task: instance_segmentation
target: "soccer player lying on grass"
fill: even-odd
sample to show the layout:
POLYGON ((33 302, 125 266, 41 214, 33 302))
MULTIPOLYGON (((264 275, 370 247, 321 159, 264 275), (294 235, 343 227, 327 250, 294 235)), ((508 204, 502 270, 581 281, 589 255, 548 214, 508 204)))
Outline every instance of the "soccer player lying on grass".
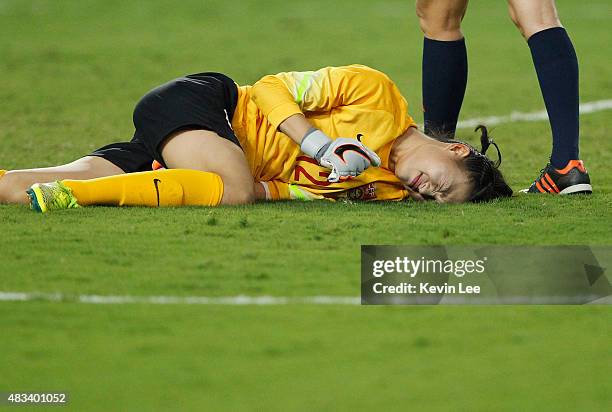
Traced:
POLYGON ((207 206, 245 204, 258 199, 329 199, 346 198, 368 200, 432 199, 441 202, 476 202, 511 196, 512 192, 495 164, 484 154, 490 142, 483 127, 481 152, 466 143, 452 140, 436 140, 421 133, 408 113, 407 103, 396 86, 385 74, 365 66, 352 65, 343 67, 330 67, 312 72, 289 72, 264 77, 252 86, 238 86, 227 76, 216 73, 202 73, 179 78, 154 89, 139 101, 133 115, 136 131, 131 142, 111 144, 67 165, 48 168, 0 172, 0 202, 30 204, 38 211, 93 205, 177 206, 184 205, 207 206), (155 163, 165 170, 151 170, 155 163))

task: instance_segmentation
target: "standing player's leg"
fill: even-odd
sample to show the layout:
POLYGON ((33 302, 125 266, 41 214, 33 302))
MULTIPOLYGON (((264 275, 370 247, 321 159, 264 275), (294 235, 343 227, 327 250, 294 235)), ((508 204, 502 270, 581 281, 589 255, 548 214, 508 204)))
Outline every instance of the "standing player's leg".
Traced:
POLYGON ((510 16, 528 43, 551 125, 553 142, 552 152, 549 164, 527 191, 534 193, 591 193, 590 180, 583 163, 579 158, 579 89, 578 62, 573 45, 565 29, 561 26, 554 0, 508 0, 510 16))
POLYGON ((422 70, 422 87, 425 133, 443 135, 453 137, 466 88, 468 71, 467 54, 464 37, 460 29, 461 23, 467 8, 468 0, 416 0, 416 11, 424 36, 422 70))
POLYGON ((54 167, 6 171, 0 171, 0 203, 28 204, 31 201, 25 191, 36 182, 47 182, 62 179, 88 179, 121 174, 125 172, 122 169, 111 162, 103 158, 94 156, 86 156, 68 164, 54 167))

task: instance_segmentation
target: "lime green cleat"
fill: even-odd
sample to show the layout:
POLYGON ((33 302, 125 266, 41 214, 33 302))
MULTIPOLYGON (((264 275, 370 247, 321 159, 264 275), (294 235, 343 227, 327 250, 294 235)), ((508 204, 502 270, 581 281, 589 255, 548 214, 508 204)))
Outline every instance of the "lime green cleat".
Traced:
POLYGON ((76 208, 80 207, 77 202, 76 198, 72 193, 71 189, 66 186, 59 181, 49 183, 37 183, 31 186, 26 192, 30 198, 31 209, 38 212, 43 213, 53 210, 76 208))

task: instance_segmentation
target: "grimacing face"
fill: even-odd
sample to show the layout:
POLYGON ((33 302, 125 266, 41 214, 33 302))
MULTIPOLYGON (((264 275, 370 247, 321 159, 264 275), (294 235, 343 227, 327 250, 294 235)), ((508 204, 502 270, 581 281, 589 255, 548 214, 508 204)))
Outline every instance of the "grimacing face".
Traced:
POLYGON ((416 200, 433 200, 439 203, 460 203, 468 201, 473 186, 463 165, 464 159, 469 156, 470 150, 466 145, 458 143, 444 143, 442 144, 426 144, 418 147, 408 156, 396 165, 395 172, 405 186, 411 193, 411 197, 416 200))

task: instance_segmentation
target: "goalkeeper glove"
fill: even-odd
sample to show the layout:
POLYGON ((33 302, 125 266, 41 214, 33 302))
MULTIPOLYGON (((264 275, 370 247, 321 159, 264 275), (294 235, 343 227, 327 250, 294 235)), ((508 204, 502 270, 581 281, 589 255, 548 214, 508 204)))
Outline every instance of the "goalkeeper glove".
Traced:
POLYGON ((380 166, 380 159, 376 153, 357 140, 349 138, 338 138, 333 140, 321 131, 315 128, 311 128, 306 134, 302 141, 301 146, 302 152, 315 159, 322 166, 331 169, 331 173, 328 177, 328 181, 333 183, 351 178, 359 175, 371 165, 380 166))

